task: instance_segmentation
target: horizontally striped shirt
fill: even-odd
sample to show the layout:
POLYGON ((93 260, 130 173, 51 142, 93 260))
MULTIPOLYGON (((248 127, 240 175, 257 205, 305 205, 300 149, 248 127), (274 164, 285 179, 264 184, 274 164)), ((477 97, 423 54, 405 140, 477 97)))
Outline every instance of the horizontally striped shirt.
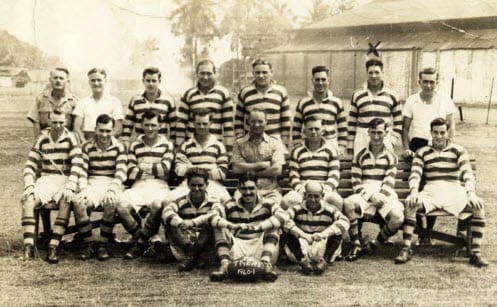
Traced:
POLYGON ((228 221, 234 223, 260 223, 262 230, 260 231, 250 230, 236 231, 235 236, 242 239, 251 239, 259 237, 262 231, 272 229, 277 229, 288 220, 288 215, 279 205, 274 203, 272 199, 265 199, 258 196, 256 205, 250 213, 242 204, 243 200, 242 198, 235 200, 228 200, 223 204, 212 207, 216 214, 212 219, 211 225, 216 228, 221 228, 226 227, 228 221))
POLYGON ((153 101, 147 100, 145 93, 132 97, 128 105, 128 110, 123 125, 122 139, 128 141, 132 135, 133 131, 139 135, 145 134, 142 123, 143 114, 147 111, 155 111, 159 116, 159 123, 160 125, 159 134, 164 136, 168 135, 168 126, 169 128, 169 138, 174 139, 176 128, 176 107, 173 98, 159 90, 157 98, 153 101))
POLYGON ((417 151, 413 159, 411 169, 411 173, 409 177, 409 187, 417 191, 422 177, 425 182, 444 181, 458 182, 462 181, 468 192, 475 192, 475 178, 471 166, 469 157, 467 152, 461 145, 448 143, 446 147, 439 151, 429 145, 421 148, 417 151))
POLYGON ((210 134, 215 136, 219 141, 223 142, 229 152, 231 152, 234 140, 234 129, 233 125, 234 117, 234 106, 229 91, 220 85, 216 85, 205 94, 197 86, 186 91, 180 101, 177 115, 178 119, 176 129, 176 143, 178 146, 186 140, 192 138, 194 130, 193 121, 193 114, 194 110, 205 108, 210 109, 210 134))
POLYGON ((238 95, 238 102, 236 107, 235 122, 235 134, 238 139, 243 136, 249 131, 248 118, 251 109, 257 107, 262 108, 266 111, 267 125, 265 131, 268 135, 279 135, 286 146, 290 140, 291 118, 291 111, 287 91, 283 86, 272 83, 266 92, 262 93, 258 91, 254 83, 243 88, 238 95))
POLYGON ((333 139, 337 138, 340 145, 347 146, 347 124, 346 117, 343 105, 340 99, 333 96, 332 92, 329 90, 327 96, 320 102, 318 102, 311 96, 303 98, 299 101, 296 107, 294 117, 292 133, 292 138, 294 143, 302 142, 302 132, 304 119, 309 116, 318 116, 322 121, 325 139, 333 139))
POLYGON ((23 173, 25 188, 34 185, 37 173, 41 169, 41 176, 52 175, 60 175, 69 176, 68 188, 74 191, 76 190, 79 176, 83 175, 83 161, 81 155, 81 150, 74 135, 65 128, 64 131, 57 141, 54 141, 50 133, 51 127, 41 131, 40 135, 31 149, 28 155, 28 159, 25 165, 23 173))
POLYGON ((351 170, 351 181, 354 193, 361 194, 366 200, 372 195, 367 195, 368 192, 364 189, 363 182, 369 180, 380 181, 382 182, 381 189, 379 192, 387 196, 393 195, 396 193, 394 189, 397 170, 396 168, 398 160, 395 154, 384 146, 382 152, 376 157, 375 157, 368 146, 364 148, 353 158, 351 170))
POLYGON ((215 213, 211 208, 218 204, 218 199, 209 197, 206 193, 204 201, 197 207, 192 203, 188 194, 170 203, 164 208, 163 215, 163 219, 166 225, 174 227, 178 227, 183 220, 192 220, 194 226, 206 226, 215 213))
POLYGON ((369 122, 375 118, 383 118, 386 122, 391 124, 393 118, 393 132, 397 137, 401 137, 403 121, 402 118, 402 106, 396 93, 389 89, 384 88, 375 95, 367 88, 364 88, 356 91, 353 95, 351 101, 351 106, 348 121, 348 138, 349 142, 354 140, 357 128, 368 128, 369 122))
POLYGON ((127 178, 127 157, 126 150, 123 144, 113 137, 112 136, 110 145, 106 149, 102 150, 97 146, 95 138, 87 142, 82 145, 82 152, 84 171, 83 175, 79 179, 79 185, 81 190, 87 186, 88 182, 88 178, 104 176, 113 178, 113 184, 120 188, 127 178))
POLYGON ((153 178, 167 180, 174 156, 173 149, 173 143, 169 141, 166 137, 159 135, 157 142, 151 146, 146 145, 143 140, 144 136, 141 136, 135 141, 131 143, 128 152, 128 176, 130 180, 151 179, 153 178), (140 167, 138 165, 142 163, 140 167))
POLYGON ((184 177, 188 169, 193 166, 210 171, 209 172, 209 178, 215 180, 221 180, 225 178, 228 170, 228 164, 229 162, 225 147, 221 142, 217 140, 215 136, 210 135, 209 139, 204 146, 198 143, 196 139, 192 138, 183 143, 176 154, 175 163, 175 171, 178 176, 184 177))
POLYGON ((333 206, 326 204, 326 201, 321 200, 321 208, 314 213, 307 209, 305 200, 303 204, 292 207, 287 210, 290 219, 285 223, 284 228, 287 231, 298 238, 306 234, 322 233, 325 237, 341 235, 349 229, 349 221, 346 216, 333 206))
POLYGON ((323 138, 321 147, 315 151, 311 151, 305 144, 297 147, 293 149, 289 163, 290 173, 289 171, 290 184, 293 190, 302 193, 305 191, 305 185, 307 180, 316 180, 327 184, 331 186, 334 191, 339 186, 340 170, 340 164, 338 154, 335 149, 330 146, 327 146, 326 142, 323 138))

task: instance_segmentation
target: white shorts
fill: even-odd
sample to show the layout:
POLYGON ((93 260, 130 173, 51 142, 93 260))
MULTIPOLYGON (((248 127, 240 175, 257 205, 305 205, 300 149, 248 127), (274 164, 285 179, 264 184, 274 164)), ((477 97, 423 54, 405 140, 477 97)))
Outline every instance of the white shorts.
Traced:
MULTIPOLYGON (((359 194, 353 194, 346 198, 347 200, 360 205, 361 211, 359 218, 363 217, 365 213, 369 214, 373 216, 378 212, 381 217, 385 219, 389 212, 394 209, 401 210, 399 211, 403 212, 404 208, 402 204, 398 199, 397 195, 393 194, 387 197, 387 202, 379 209, 366 200, 359 194)), ((380 181, 365 181, 362 185, 367 192, 368 195, 379 192, 381 188, 382 182, 380 181)))
MULTIPOLYGON (((353 146, 353 154, 356 155, 361 150, 364 148, 369 146, 370 138, 368 132, 368 128, 357 128, 353 146)), ((384 142, 385 146, 389 149, 393 151, 392 136, 391 130, 389 128, 386 135, 385 134, 384 142)))
MULTIPOLYGON (((207 192, 209 196, 217 198, 222 203, 223 203, 231 198, 231 196, 227 190, 222 184, 217 181, 213 180, 209 180, 207 188, 207 192)), ((168 196, 164 200, 171 202, 189 193, 189 190, 186 179, 180 184, 180 185, 170 192, 168 196)))
POLYGON ((124 197, 131 205, 136 212, 139 212, 140 209, 145 206, 149 206, 155 201, 160 201, 167 197, 171 193, 168 184, 163 180, 152 178, 149 179, 139 180, 135 182, 131 188, 124 191, 124 197))
MULTIPOLYGON (((113 182, 114 178, 110 177, 102 176, 97 177, 90 177, 88 180, 88 185, 86 189, 82 192, 80 194, 84 193, 88 201, 92 204, 95 209, 101 207, 103 198, 113 182)), ((117 197, 120 198, 122 197, 121 191, 117 191, 117 197)))
POLYGON ((68 177, 61 175, 46 175, 38 178, 34 186, 34 195, 40 199, 42 205, 48 204, 49 202, 54 201, 57 203, 59 202, 65 189, 65 187, 68 181, 68 177))
MULTIPOLYGON (((302 254, 306 257, 311 261, 316 262, 321 258, 323 258, 325 253, 326 249, 327 240, 315 241, 310 245, 305 239, 299 238, 302 254)), ((294 263, 298 263, 297 259, 290 249, 285 245, 284 249, 290 261, 294 263)), ((336 257, 341 254, 341 242, 339 246, 330 260, 330 262, 334 261, 336 257)))
MULTIPOLYGON (((230 252, 230 256, 232 260, 240 259, 246 256, 254 257, 256 259, 260 260, 262 256, 263 250, 263 242, 264 232, 260 236, 253 239, 242 239, 234 237, 230 231, 229 234, 231 236, 232 246, 230 252)), ((275 264, 278 258, 278 253, 279 249, 277 247, 271 258, 271 263, 275 264)))
POLYGON ((466 189, 457 182, 437 181, 432 182, 427 182, 419 194, 419 198, 424 206, 426 213, 428 213, 438 209, 442 209, 456 216, 464 210, 468 202, 467 193, 466 189))

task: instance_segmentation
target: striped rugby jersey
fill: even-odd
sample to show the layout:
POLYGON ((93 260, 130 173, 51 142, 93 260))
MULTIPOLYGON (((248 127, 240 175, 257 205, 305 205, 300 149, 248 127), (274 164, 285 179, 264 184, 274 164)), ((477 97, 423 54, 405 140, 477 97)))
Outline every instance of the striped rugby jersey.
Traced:
POLYGON ((188 139, 192 138, 194 130, 193 121, 193 111, 197 109, 206 108, 211 109, 210 116, 211 120, 210 133, 215 136, 218 140, 224 143, 228 152, 231 152, 234 140, 234 129, 233 125, 234 117, 234 106, 229 91, 225 88, 217 84, 205 94, 197 86, 186 91, 180 101, 177 114, 178 119, 176 129, 176 144, 179 145, 188 139))
POLYGON ((354 193, 362 195, 365 199, 369 199, 371 195, 367 195, 367 192, 362 184, 367 180, 383 181, 379 192, 387 196, 396 194, 394 189, 397 170, 396 168, 398 160, 395 154, 384 146, 383 147, 383 151, 375 158, 369 147, 364 148, 353 158, 351 170, 351 181, 354 193))
POLYGON ((323 233, 325 237, 340 235, 346 232, 349 227, 349 221, 344 214, 340 212, 336 207, 327 204, 321 199, 321 208, 314 213, 307 209, 305 202, 301 205, 294 206, 288 209, 289 219, 284 225, 284 229, 298 238, 305 234, 323 233))
POLYGON ((182 144, 176 154, 175 163, 175 171, 178 176, 184 177, 189 167, 194 166, 203 169, 209 170, 209 178, 215 180, 221 180, 225 178, 227 173, 229 160, 224 145, 219 141, 218 141, 214 135, 210 135, 209 139, 203 147, 197 142, 195 138, 191 138, 182 144))
POLYGON ((461 145, 449 143, 445 148, 439 151, 429 145, 421 148, 417 151, 413 159, 411 169, 411 173, 409 177, 409 187, 417 191, 422 177, 425 182, 440 181, 447 181, 458 182, 462 181, 468 192, 475 192, 475 178, 471 166, 469 157, 467 152, 461 145))
POLYGON ((354 92, 351 101, 351 106, 348 121, 348 140, 353 141, 354 140, 357 128, 368 128, 369 122, 375 118, 383 118, 386 122, 391 124, 393 119, 393 134, 400 138, 402 133, 402 127, 403 123, 402 116, 402 106, 396 93, 389 89, 383 88, 375 97, 367 87, 354 92))
POLYGON ((132 135, 133 131, 140 135, 144 134, 144 130, 142 126, 142 118, 144 113, 150 110, 156 112, 159 116, 159 122, 161 125, 159 132, 162 135, 167 135, 167 125, 169 128, 169 138, 174 139, 176 128, 176 123, 177 119, 176 114, 176 107, 173 98, 159 90, 158 98, 151 102, 146 99, 145 93, 138 95, 132 97, 128 105, 128 110, 124 120, 123 127, 122 139, 128 141, 132 135))
POLYGON ((170 203, 164 208, 163 219, 166 225, 174 227, 178 227, 183 220, 192 220, 195 227, 198 226, 208 225, 210 220, 215 213, 211 209, 220 202, 215 198, 209 197, 206 193, 206 198, 200 206, 196 207, 191 201, 188 194, 187 194, 170 203))
POLYGON ((41 176, 52 175, 60 175, 69 176, 67 188, 75 191, 77 187, 78 179, 83 173, 83 161, 81 155, 81 150, 74 135, 65 128, 64 131, 57 141, 53 141, 50 133, 51 127, 41 131, 41 132, 33 147, 30 149, 23 173, 25 188, 34 185, 37 172, 41 167, 41 176))
POLYGON ((96 146, 96 137, 82 145, 82 152, 84 171, 83 175, 79 179, 79 185, 81 190, 87 186, 88 178, 103 176, 113 178, 113 184, 120 188, 127 178, 127 157, 126 150, 123 144, 113 137, 111 137, 111 145, 104 150, 102 150, 96 146))
POLYGON ((291 113, 289 100, 287 91, 283 86, 272 83, 266 92, 262 93, 257 90, 254 83, 241 89, 238 98, 238 102, 236 107, 235 120, 235 134, 238 139, 248 133, 249 129, 247 121, 251 109, 255 107, 263 108, 266 112, 267 116, 267 125, 265 131, 268 135, 280 135, 284 144, 287 145, 290 139, 291 119, 291 113))
POLYGON ((165 136, 159 135, 158 141, 151 147, 147 145, 143 142, 143 136, 141 136, 135 141, 131 143, 128 152, 128 176, 130 180, 150 179, 153 178, 167 180, 174 156, 173 149, 173 143, 168 140, 165 136), (137 166, 142 163, 141 167, 137 166))
POLYGON ((307 180, 316 180, 327 184, 331 186, 334 191, 339 186, 340 171, 340 164, 338 154, 334 148, 326 145, 326 140, 323 138, 321 147, 314 152, 307 148, 305 144, 294 148, 291 154, 289 165, 290 169, 289 175, 291 188, 300 193, 305 192, 305 185, 307 180))
POLYGON ((327 138, 337 138, 340 145, 347 146, 347 124, 346 117, 343 105, 340 99, 333 96, 332 92, 328 91, 327 97, 325 98, 319 103, 311 96, 303 98, 299 101, 296 107, 294 117, 292 133, 292 138, 294 143, 302 141, 302 132, 304 119, 309 116, 315 115, 322 119, 322 123, 324 128, 324 136, 327 138))

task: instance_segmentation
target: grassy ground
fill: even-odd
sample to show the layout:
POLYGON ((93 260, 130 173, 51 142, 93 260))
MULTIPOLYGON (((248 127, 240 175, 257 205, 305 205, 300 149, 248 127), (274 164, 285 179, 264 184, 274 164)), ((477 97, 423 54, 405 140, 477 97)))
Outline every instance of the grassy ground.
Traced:
MULTIPOLYGON (((321 277, 305 277, 298 274, 296 266, 280 266, 280 277, 275 283, 243 284, 216 284, 208 282, 208 271, 195 271, 191 273, 178 273, 173 265, 158 265, 152 258, 128 262, 120 259, 126 247, 116 245, 112 248, 115 258, 103 264, 95 260, 83 262, 74 259, 79 246, 72 244, 63 245, 60 264, 54 266, 42 261, 23 262, 20 258, 22 247, 19 197, 22 190, 22 168, 32 139, 29 123, 23 118, 32 98, 22 97, 13 97, 9 99, 0 99, 0 169, 1 173, 0 184, 4 192, 0 194, 1 211, 0 222, 0 306, 65 305, 132 305, 215 305, 224 306, 259 305, 290 306, 315 305, 444 305, 457 306, 497 304, 497 284, 496 209, 495 170, 497 163, 497 110, 491 110, 490 125, 485 125, 486 110, 478 108, 465 108, 465 122, 458 124, 458 139, 477 159, 478 193, 488 201, 488 218, 483 253, 491 263, 490 267, 484 270, 471 267, 466 263, 449 261, 456 248, 441 242, 432 247, 415 248, 415 258, 410 262, 401 266, 394 265, 392 260, 398 252, 399 246, 378 250, 374 255, 363 258, 354 263, 337 262, 321 277)), ((455 228, 455 220, 441 217, 436 227, 447 230, 455 228)), ((366 225, 365 230, 370 236, 375 235, 375 225, 366 225)))

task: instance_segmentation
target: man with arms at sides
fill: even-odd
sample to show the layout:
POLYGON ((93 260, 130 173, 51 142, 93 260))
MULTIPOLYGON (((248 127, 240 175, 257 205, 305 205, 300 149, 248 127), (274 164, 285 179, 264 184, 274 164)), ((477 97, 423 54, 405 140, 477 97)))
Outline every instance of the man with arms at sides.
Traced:
POLYGON ((286 146, 290 146, 291 113, 289 100, 287 90, 282 86, 275 83, 272 79, 272 64, 263 59, 256 59, 252 65, 254 79, 253 83, 241 89, 238 99, 235 116, 235 134, 237 139, 247 135, 249 129, 248 120, 250 112, 253 108, 259 108, 265 110, 267 117, 267 126, 265 132, 269 135, 279 137, 286 146))
POLYGON ((373 118, 369 124, 369 145, 357 153, 354 157, 352 162, 351 175, 352 186, 354 194, 348 197, 344 201, 344 213, 350 221, 349 235, 353 246, 350 252, 344 259, 348 261, 355 261, 362 255, 371 249, 376 247, 372 241, 361 248, 358 227, 358 219, 365 217, 373 218, 377 213, 386 223, 378 234, 376 241, 383 244, 392 236, 396 233, 403 224, 404 219, 403 208, 394 189, 397 170, 397 158, 395 154, 387 148, 384 142, 387 132, 386 121, 382 118, 373 118))
MULTIPOLYGON (((137 140, 131 143, 128 152, 128 178, 134 181, 132 187, 124 192, 124 196, 117 208, 117 213, 124 227, 137 242, 133 248, 125 254, 125 259, 132 259, 140 257, 148 247, 148 240, 159 232, 162 208, 161 200, 170 193, 169 187, 167 182, 174 157, 173 143, 159 133, 161 126, 157 113, 147 110, 141 116, 141 126, 144 132, 137 140), (143 207, 148 207, 149 213, 143 228, 133 217, 133 211, 139 213, 143 207)), ((154 249, 160 262, 166 262, 171 259, 169 247, 164 245, 159 238, 153 238, 154 249)))
POLYGON ((457 217, 462 212, 471 212, 472 216, 469 222, 471 233, 471 254, 469 263, 477 267, 486 267, 489 263, 481 256, 481 246, 485 221, 485 202, 477 196, 475 190, 475 179, 467 152, 461 145, 451 143, 449 137, 449 124, 444 118, 436 118, 430 123, 432 142, 416 151, 413 161, 409 181, 410 195, 406 198, 405 223, 403 235, 404 245, 399 255, 395 260, 399 265, 410 260, 412 256, 411 243, 412 234, 415 227, 415 216, 417 210, 427 213, 441 208, 457 217), (419 188, 421 178, 425 179, 425 185, 419 193, 419 188))
POLYGON ((322 121, 324 138, 330 142, 339 153, 340 155, 344 154, 347 144, 347 124, 346 117, 343 105, 340 99, 333 96, 333 94, 329 89, 329 69, 325 66, 316 66, 312 68, 312 81, 314 89, 312 93, 309 97, 302 98, 298 103, 295 110, 292 133, 293 142, 295 148, 299 143, 303 143, 302 134, 304 119, 309 116, 319 116, 322 121))
POLYGON ((91 139, 94 135, 97 117, 102 114, 109 114, 115 121, 114 135, 117 139, 122 133, 123 115, 122 105, 119 99, 107 93, 105 88, 107 80, 107 74, 105 70, 100 68, 93 68, 88 73, 89 84, 92 92, 92 95, 79 100, 72 114, 75 116, 74 125, 74 131, 80 142, 83 143, 91 139))
POLYGON ((243 175, 239 180, 238 190, 241 196, 238 200, 232 199, 222 205, 213 208, 215 213, 211 220, 211 224, 214 229, 214 235, 217 253, 220 260, 220 267, 210 274, 211 281, 220 281, 227 278, 228 265, 232 261, 246 256, 250 256, 260 260, 265 269, 265 279, 272 281, 276 280, 278 276, 273 268, 278 256, 279 229, 288 219, 287 213, 276 203, 272 199, 264 198, 259 194, 255 179, 243 175))
POLYGON ((158 117, 158 122, 160 126, 159 134, 163 136, 167 136, 170 141, 174 140, 176 127, 176 107, 173 98, 159 90, 162 75, 159 69, 155 67, 149 67, 144 70, 142 74, 142 82, 145 88, 144 93, 132 97, 128 105, 128 110, 124 120, 123 131, 121 139, 127 147, 135 137, 145 134, 143 123, 143 116, 146 111, 152 111, 156 113, 158 117))
POLYGON ((352 97, 348 121, 348 149, 353 151, 354 156, 365 147, 367 147, 369 142, 368 129, 369 122, 374 118, 383 118, 389 127, 388 133, 385 137, 385 144, 389 149, 393 149, 393 145, 400 139, 402 131, 402 106, 396 93, 384 86, 383 78, 384 74, 382 61, 378 59, 371 59, 366 62, 366 69, 368 76, 367 84, 365 88, 355 91, 352 97), (389 130, 393 125, 393 131, 389 130))
POLYGON ((194 133, 193 119, 192 116, 195 110, 202 109, 209 109, 211 119, 210 134, 216 137, 216 139, 224 144, 229 155, 231 155, 234 138, 234 129, 233 125, 234 109, 233 102, 227 89, 216 83, 216 68, 213 62, 207 59, 199 62, 196 67, 197 79, 197 85, 187 90, 182 97, 178 109, 178 117, 176 145, 180 146, 184 141, 192 138, 194 133))
POLYGON ((79 256, 80 260, 87 260, 96 255, 98 260, 104 261, 110 258, 106 246, 112 236, 115 223, 116 208, 120 200, 124 183, 127 177, 127 158, 125 146, 113 136, 114 132, 115 122, 113 118, 106 114, 101 114, 96 118, 95 137, 82 145, 82 153, 84 164, 84 173, 79 179, 80 192, 74 205, 74 213, 77 226, 86 246, 79 256), (100 228, 100 237, 99 244, 93 244, 92 229, 90 218, 88 212, 101 206, 103 210, 102 222, 100 228))
POLYGON ((323 186, 323 194, 328 202, 333 205, 341 211, 343 204, 343 199, 337 192, 340 175, 340 164, 335 145, 330 147, 323 135, 323 127, 321 117, 317 114, 305 117, 304 122, 304 144, 300 144, 293 149, 289 163, 290 167, 290 184, 292 188, 283 198, 281 207, 287 209, 293 206, 301 204, 304 199, 306 181, 313 180, 320 182, 323 186))
MULTIPOLYGON (((436 118, 441 117, 446 119, 450 127, 449 131, 450 139, 454 141, 455 131, 455 122, 453 118, 455 107, 453 102, 450 97, 437 91, 438 83, 438 72, 433 68, 426 68, 419 72, 419 83, 421 91, 407 98, 406 102, 403 108, 403 141, 404 151, 402 155, 404 158, 413 157, 415 152, 420 148, 427 145, 431 139, 430 128, 430 122, 436 118)), ((437 217, 432 216, 426 218, 427 222, 427 229, 432 230, 437 217)), ((420 237, 418 242, 421 244, 431 245, 431 239, 420 237)), ((417 217, 417 221, 418 225, 423 225, 423 221, 421 217, 417 217)))
POLYGON ((77 189, 78 177, 82 174, 83 162, 81 158, 81 151, 75 136, 65 128, 66 115, 58 111, 52 111, 49 116, 51 126, 41 132, 30 152, 23 172, 24 182, 24 191, 21 198, 22 206, 22 223, 24 242, 24 259, 28 260, 34 258, 34 231, 35 225, 34 208, 45 205, 54 200, 59 206, 58 215, 54 225, 47 256, 47 261, 53 264, 58 262, 57 249, 64 234, 67 226, 75 190, 77 189))
POLYGON ((303 275, 308 275, 313 272, 318 275, 322 275, 326 269, 328 264, 341 249, 339 248, 342 240, 342 235, 349 229, 349 220, 338 209, 330 205, 323 200, 324 194, 323 186, 319 181, 310 180, 305 185, 305 191, 304 202, 289 209, 288 208, 289 219, 283 227, 286 245, 286 252, 290 259, 295 260, 300 263, 303 275))

